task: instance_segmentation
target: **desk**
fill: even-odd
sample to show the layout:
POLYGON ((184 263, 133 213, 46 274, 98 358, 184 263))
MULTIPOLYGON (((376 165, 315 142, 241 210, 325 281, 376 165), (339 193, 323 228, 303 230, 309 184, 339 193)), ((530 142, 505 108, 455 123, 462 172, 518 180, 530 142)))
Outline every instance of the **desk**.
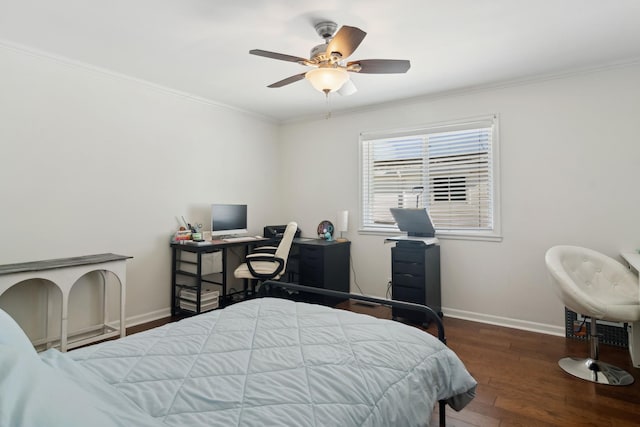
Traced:
MULTIPOLYGON (((171 243, 172 255, 171 313, 175 316, 179 313, 194 314, 189 310, 181 309, 178 296, 181 289, 187 288, 196 290, 196 313, 201 313, 201 292, 203 285, 207 283, 222 287, 219 299, 221 307, 225 304, 227 296, 227 277, 228 271, 227 252, 229 248, 239 247, 244 249, 245 256, 249 253, 249 249, 254 246, 271 242, 270 239, 263 238, 245 241, 226 242, 222 240, 207 241, 199 245, 192 243, 171 243), (202 275, 202 255, 221 251, 222 259, 222 272, 202 275), (194 253, 196 260, 187 260, 182 257, 183 252, 194 253)), ((246 282, 244 292, 246 292, 246 282)))
MULTIPOLYGON (((279 242, 272 239, 263 238, 248 241, 232 242, 216 241, 212 243, 199 246, 189 244, 171 243, 172 258, 171 310, 173 315, 180 313, 195 314, 188 310, 180 309, 179 298, 179 291, 183 288, 197 289, 196 313, 200 313, 201 302, 200 293, 202 287, 208 283, 221 287, 220 299, 224 305, 227 295, 227 276, 229 269, 227 257, 227 249, 235 247, 244 248, 245 257, 249 252, 251 247, 264 244, 275 245, 279 242), (202 275, 202 254, 221 252, 222 256, 222 272, 202 275), (187 252, 195 254, 195 260, 186 260, 182 258, 182 252, 187 252), (193 271, 186 271, 189 267, 193 271)), ((286 272, 288 280, 304 285, 345 292, 349 292, 350 256, 350 242, 325 241, 320 239, 294 238, 292 244, 286 272)), ((245 282, 242 293, 246 296, 248 283, 245 282)), ((323 298, 322 302, 329 304, 333 302, 323 298)))
MULTIPOLYGON (((633 366, 640 369, 640 322, 632 322, 627 325, 629 350, 633 366)), ((621 255, 628 265, 631 270, 637 275, 640 270, 640 255, 636 252, 627 251, 629 252, 622 252, 621 255)))
MULTIPOLYGON (((108 253, 102 254, 12 264, 0 265, 0 295, 16 284, 26 280, 37 279, 47 280, 60 289, 62 296, 62 301, 60 331, 60 350, 64 352, 71 348, 119 335, 124 338, 126 332, 125 315, 126 273, 126 260, 133 257, 108 253), (102 330, 100 334, 68 343, 68 303, 71 290, 77 281, 83 276, 96 270, 101 274, 103 287, 103 323, 99 326, 81 332, 86 333, 97 330, 102 330), (107 326, 106 272, 114 273, 120 284, 120 323, 118 329, 107 326)), ((45 337, 44 344, 49 348, 54 340, 49 336, 48 325, 48 312, 52 303, 48 297, 47 311, 45 318, 45 337)))
POLYGON ((640 254, 636 252, 628 251, 622 251, 621 254, 622 258, 626 261, 629 267, 633 268, 637 274, 640 270, 640 254))

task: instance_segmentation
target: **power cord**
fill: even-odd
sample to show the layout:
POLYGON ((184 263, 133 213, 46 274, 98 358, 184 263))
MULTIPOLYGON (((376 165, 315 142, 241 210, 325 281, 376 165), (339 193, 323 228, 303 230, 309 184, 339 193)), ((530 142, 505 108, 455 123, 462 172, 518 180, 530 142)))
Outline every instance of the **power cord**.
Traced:
POLYGON ((357 282, 356 273, 355 271, 353 259, 351 253, 350 254, 350 262, 351 270, 353 274, 354 284, 357 288, 359 290, 360 294, 364 295, 364 293, 361 289, 357 282))
MULTIPOLYGON (((354 284, 357 288, 360 293, 360 294, 365 295, 365 294, 360 287, 357 282, 356 274, 353 259, 350 253, 350 264, 353 275, 354 284)), ((387 299, 391 299, 391 292, 392 282, 390 279, 387 284, 386 293, 386 297, 387 299)))

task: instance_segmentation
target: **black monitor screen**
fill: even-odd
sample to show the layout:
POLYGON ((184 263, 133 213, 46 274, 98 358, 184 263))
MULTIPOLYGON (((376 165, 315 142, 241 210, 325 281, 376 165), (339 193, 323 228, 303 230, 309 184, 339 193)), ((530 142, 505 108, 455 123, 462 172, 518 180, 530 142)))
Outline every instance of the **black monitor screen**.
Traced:
POLYGON ((247 205, 231 204, 213 204, 211 209, 212 225, 212 236, 227 235, 247 232, 247 205))

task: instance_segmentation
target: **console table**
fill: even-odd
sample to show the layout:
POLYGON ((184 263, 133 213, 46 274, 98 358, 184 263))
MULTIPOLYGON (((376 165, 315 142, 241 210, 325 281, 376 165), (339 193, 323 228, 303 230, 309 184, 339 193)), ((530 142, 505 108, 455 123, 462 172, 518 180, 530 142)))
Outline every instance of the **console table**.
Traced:
MULTIPOLYGON (((62 299, 59 342, 61 351, 65 352, 69 349, 100 340, 116 336, 124 337, 126 333, 125 314, 126 274, 126 260, 133 257, 109 253, 101 254, 0 265, 0 296, 11 287, 26 280, 37 279, 49 281, 61 291, 62 299), (96 271, 102 276, 103 296, 103 324, 80 332, 84 334, 101 330, 99 334, 69 342, 68 331, 68 306, 70 292, 77 281, 86 274, 96 271), (118 329, 107 325, 108 318, 106 291, 106 272, 110 272, 118 279, 120 286, 120 321, 118 329)), ((48 316, 52 301, 48 297, 47 310, 45 317, 45 336, 44 343, 48 349, 56 339, 50 337, 48 325, 48 316)))

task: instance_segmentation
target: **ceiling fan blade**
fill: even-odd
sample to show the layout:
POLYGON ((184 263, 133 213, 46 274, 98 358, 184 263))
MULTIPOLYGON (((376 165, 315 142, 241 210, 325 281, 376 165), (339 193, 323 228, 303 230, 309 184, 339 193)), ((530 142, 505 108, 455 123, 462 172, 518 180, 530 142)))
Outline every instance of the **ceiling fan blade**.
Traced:
POLYGON ((351 55, 358 47, 365 37, 367 33, 355 27, 346 26, 342 26, 329 43, 327 47, 326 53, 329 57, 332 52, 339 52, 343 59, 351 55))
POLYGON ((359 65, 360 67, 359 73, 381 74, 394 73, 406 73, 410 67, 410 61, 408 60, 375 59, 352 61, 347 63, 347 67, 354 65, 359 65))
POLYGON ((305 64, 308 60, 300 57, 289 55, 257 49, 249 50, 249 53, 255 55, 280 60, 301 63, 305 64))
POLYGON ((278 88, 295 82, 301 80, 305 78, 306 72, 300 74, 289 77, 280 81, 274 83, 268 86, 270 88, 278 88))

